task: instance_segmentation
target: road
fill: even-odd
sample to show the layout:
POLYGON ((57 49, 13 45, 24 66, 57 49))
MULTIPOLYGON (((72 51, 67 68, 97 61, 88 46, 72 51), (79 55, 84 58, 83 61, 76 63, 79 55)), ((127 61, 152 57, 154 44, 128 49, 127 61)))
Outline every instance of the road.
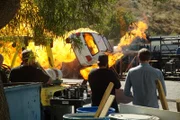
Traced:
MULTIPOLYGON (((167 98, 166 96, 167 100, 180 99, 180 81, 166 81, 167 93, 167 98)), ((168 101, 168 103, 170 111, 177 111, 176 104, 177 103, 173 102, 168 101)))
MULTIPOLYGON (((169 110, 171 111, 175 111, 175 112, 177 111, 176 104, 177 103, 173 102, 173 100, 178 99, 180 99, 180 81, 170 81, 166 80, 165 82, 167 90, 167 95, 166 97, 168 102, 169 110)), ((121 81, 122 86, 121 89, 116 91, 116 94, 118 103, 131 104, 132 104, 131 99, 123 95, 123 92, 125 81, 121 81)), ((72 82, 76 83, 77 82, 81 83, 82 81, 82 79, 63 79, 64 82, 72 82)), ((161 104, 159 101, 160 107, 160 109, 162 109, 161 104)))

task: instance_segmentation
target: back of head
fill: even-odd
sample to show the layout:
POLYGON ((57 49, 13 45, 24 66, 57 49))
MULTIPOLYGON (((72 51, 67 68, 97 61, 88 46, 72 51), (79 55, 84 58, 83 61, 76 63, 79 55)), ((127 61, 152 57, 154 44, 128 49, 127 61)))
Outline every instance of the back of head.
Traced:
POLYGON ((35 59, 34 52, 33 54, 32 50, 23 50, 22 53, 22 60, 23 62, 27 62, 35 59))
POLYGON ((151 54, 149 50, 145 48, 141 48, 143 49, 139 50, 138 54, 139 60, 143 62, 143 61, 147 61, 151 59, 151 54))
POLYGON ((101 67, 105 67, 103 66, 108 67, 108 56, 106 55, 100 55, 98 59, 98 66, 101 67))

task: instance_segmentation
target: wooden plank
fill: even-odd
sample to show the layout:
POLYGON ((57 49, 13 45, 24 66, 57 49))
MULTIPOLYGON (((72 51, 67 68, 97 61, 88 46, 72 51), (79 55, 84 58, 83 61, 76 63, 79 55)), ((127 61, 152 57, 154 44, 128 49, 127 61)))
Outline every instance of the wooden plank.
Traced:
POLYGON ((162 85, 160 80, 156 80, 156 86, 158 90, 159 98, 161 102, 162 108, 165 110, 169 110, 169 109, 165 95, 162 85))
POLYGON ((101 112, 99 117, 105 117, 113 101, 115 97, 115 95, 110 95, 108 99, 105 104, 105 105, 102 110, 102 112, 101 112))
POLYGON ((97 111, 96 112, 94 117, 97 118, 98 118, 107 100, 114 86, 114 85, 111 81, 106 89, 106 91, 105 91, 100 103, 97 111))
POLYGON ((176 102, 176 99, 168 99, 170 98, 166 99, 168 103, 169 102, 176 102))
POLYGON ((180 99, 177 99, 176 102, 177 111, 180 112, 180 99))

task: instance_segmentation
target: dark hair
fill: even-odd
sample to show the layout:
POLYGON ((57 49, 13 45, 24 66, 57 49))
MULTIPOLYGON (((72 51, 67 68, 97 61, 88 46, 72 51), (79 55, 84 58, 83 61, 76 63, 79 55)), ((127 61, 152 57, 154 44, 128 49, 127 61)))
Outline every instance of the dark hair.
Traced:
POLYGON ((138 53, 138 58, 139 56, 140 61, 146 61, 151 59, 151 54, 149 50, 145 48, 141 48, 143 49, 140 49, 138 53))
POLYGON ((108 66, 108 56, 106 55, 100 55, 98 59, 98 66, 100 67, 104 66, 108 66))

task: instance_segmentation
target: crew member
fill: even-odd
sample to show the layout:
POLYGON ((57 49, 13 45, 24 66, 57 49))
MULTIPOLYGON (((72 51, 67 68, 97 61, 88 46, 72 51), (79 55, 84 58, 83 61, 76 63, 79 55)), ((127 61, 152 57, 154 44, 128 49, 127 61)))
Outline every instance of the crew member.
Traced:
POLYGON ((156 80, 160 80, 164 89, 165 95, 166 93, 166 89, 164 79, 162 72, 158 69, 152 67, 149 63, 149 62, 151 58, 151 54, 149 50, 145 48, 143 48, 138 52, 138 56, 140 63, 139 65, 129 70, 127 75, 125 84, 124 93, 126 96, 130 96, 133 97, 133 104, 136 105, 146 106, 148 107, 159 108, 158 102, 158 98, 156 90, 156 80), (130 92, 132 86, 133 94, 130 92))
MULTIPOLYGON (((99 68, 97 69, 92 70, 89 75, 88 77, 88 81, 92 92, 92 106, 99 106, 100 103, 105 91, 108 86, 110 82, 114 83, 114 86, 111 92, 112 95, 115 95, 115 89, 119 89, 121 86, 121 84, 119 80, 113 71, 108 68, 108 56, 106 55, 103 55, 99 56, 98 64, 99 68)), ((111 106, 111 107, 115 108, 116 112, 119 112, 118 105, 116 100, 115 98, 111 106)))
POLYGON ((34 53, 30 50, 23 50, 22 55, 22 64, 19 66, 15 68, 14 68, 11 70, 9 80, 12 82, 40 82, 44 83, 49 84, 51 83, 51 79, 41 67, 37 67, 40 66, 36 64, 35 59, 34 53))

